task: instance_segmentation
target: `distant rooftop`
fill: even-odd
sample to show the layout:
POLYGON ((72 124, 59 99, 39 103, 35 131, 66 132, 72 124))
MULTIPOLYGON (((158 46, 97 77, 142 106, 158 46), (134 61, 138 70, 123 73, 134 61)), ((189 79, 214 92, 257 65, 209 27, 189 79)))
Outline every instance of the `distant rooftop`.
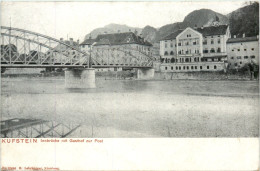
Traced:
POLYGON ((114 45, 131 44, 137 44, 141 45, 152 46, 152 44, 145 40, 139 36, 138 36, 132 32, 125 32, 123 33, 105 34, 101 34, 97 36, 97 38, 95 40, 96 43, 95 46, 100 45, 114 45))
POLYGON ((254 37, 249 37, 235 38, 229 38, 227 41, 227 43, 234 43, 245 42, 258 41, 259 38, 256 36, 252 36, 254 37))
POLYGON ((92 45, 95 41, 95 39, 88 38, 90 39, 86 39, 79 45, 92 45))

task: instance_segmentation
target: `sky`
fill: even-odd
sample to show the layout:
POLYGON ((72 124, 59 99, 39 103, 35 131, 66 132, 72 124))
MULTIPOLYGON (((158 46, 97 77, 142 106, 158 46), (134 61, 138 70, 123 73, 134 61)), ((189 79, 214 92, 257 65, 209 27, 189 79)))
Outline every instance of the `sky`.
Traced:
POLYGON ((50 36, 58 39, 62 37, 65 39, 70 38, 77 40, 83 41, 85 35, 92 31, 93 29, 113 23, 120 24, 125 24, 129 26, 142 28, 148 25, 158 28, 164 25, 183 21, 184 17, 194 10, 205 8, 218 12, 225 15, 243 6, 245 1, 218 1, 200 2, 196 1, 190 2, 175 2, 171 1, 165 2, 157 2, 153 1, 147 2, 45 2, 15 2, 1 1, 1 25, 8 26, 29 30, 50 36))

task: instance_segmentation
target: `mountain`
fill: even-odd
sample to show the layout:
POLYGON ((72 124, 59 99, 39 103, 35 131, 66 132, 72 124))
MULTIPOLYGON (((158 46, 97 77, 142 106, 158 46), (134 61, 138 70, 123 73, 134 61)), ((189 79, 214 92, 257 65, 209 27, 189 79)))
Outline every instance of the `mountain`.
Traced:
POLYGON ((99 34, 103 34, 104 32, 109 33, 117 33, 119 29, 121 33, 122 32, 127 32, 131 30, 132 32, 136 31, 140 34, 147 40, 154 44, 159 42, 162 38, 180 29, 184 29, 188 27, 195 27, 208 26, 212 24, 212 22, 217 21, 221 24, 230 24, 231 35, 237 34, 236 35, 240 36, 244 33, 246 33, 246 36, 253 36, 259 33, 259 3, 256 2, 246 6, 238 9, 227 15, 223 15, 208 9, 204 9, 196 10, 190 13, 186 16, 182 22, 178 22, 165 25, 157 29, 153 27, 149 26, 144 27, 143 29, 141 28, 132 27, 125 25, 114 24, 110 24, 104 27, 95 29, 89 34, 85 35, 85 39, 90 37, 88 36, 91 34, 92 38, 95 38, 99 34))
POLYGON ((196 25, 198 27, 207 26, 211 25, 211 23, 217 20, 221 24, 219 25, 228 24, 228 18, 226 16, 208 9, 199 9, 201 10, 196 10, 190 13, 185 17, 183 21, 184 25, 186 25, 190 27, 194 27, 196 25))
POLYGON ((148 42, 153 42, 155 39, 157 35, 157 29, 153 27, 149 26, 147 26, 143 28, 141 33, 145 40, 150 41, 148 42))
POLYGON ((208 9, 199 9, 201 10, 196 10, 190 13, 184 18, 183 22, 178 22, 171 24, 166 25, 161 27, 158 31, 159 32, 157 37, 156 38, 155 42, 159 41, 159 40, 173 32, 174 32, 180 29, 184 29, 188 27, 195 27, 195 26, 199 27, 204 26, 208 26, 213 22, 217 20, 218 20, 220 24, 228 24, 228 18, 225 16, 221 14, 208 9))
POLYGON ((105 27, 95 29, 85 36, 85 39, 88 39, 90 35, 90 33, 92 38, 96 38, 98 34, 111 33, 123 32, 127 32, 131 31, 134 32, 135 30, 139 33, 137 34, 140 34, 142 30, 141 28, 126 26, 128 25, 112 24, 111 24, 104 26, 105 27))
POLYGON ((242 37, 243 33, 245 33, 247 37, 254 36, 255 36, 259 34, 259 3, 257 2, 255 2, 249 5, 238 9, 234 11, 227 15, 230 25, 231 35, 237 35, 237 37, 242 37))

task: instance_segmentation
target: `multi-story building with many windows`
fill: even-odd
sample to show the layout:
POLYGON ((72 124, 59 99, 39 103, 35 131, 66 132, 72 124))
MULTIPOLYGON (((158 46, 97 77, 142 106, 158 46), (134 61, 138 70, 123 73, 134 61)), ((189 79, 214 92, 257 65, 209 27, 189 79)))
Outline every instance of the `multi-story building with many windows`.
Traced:
MULTIPOLYGON (((132 63, 138 60, 135 58, 145 58, 146 56, 153 57, 152 44, 145 40, 144 39, 143 37, 139 36, 136 33, 130 32, 119 33, 106 34, 102 34, 98 35, 95 39, 88 39, 83 42, 82 42, 80 46, 82 50, 88 53, 92 52, 92 56, 96 55, 95 56, 99 61, 105 65, 110 65, 112 64, 119 65, 123 63, 132 63)), ((118 71, 122 70, 122 67, 116 67, 114 68, 102 68, 96 70, 98 71, 118 71)))
POLYGON ((225 62, 227 58, 227 51, 226 42, 230 37, 230 33, 228 25, 213 25, 213 26, 197 28, 191 28, 189 27, 184 30, 179 30, 167 36, 160 41, 160 45, 161 67, 161 71, 170 72, 178 72, 201 71, 220 71, 225 69, 225 62))
POLYGON ((250 37, 245 37, 245 35, 241 38, 232 38, 228 39, 227 44, 228 60, 228 64, 230 69, 238 69, 242 67, 246 64, 253 63, 258 65, 259 63, 259 38, 258 36, 250 37))

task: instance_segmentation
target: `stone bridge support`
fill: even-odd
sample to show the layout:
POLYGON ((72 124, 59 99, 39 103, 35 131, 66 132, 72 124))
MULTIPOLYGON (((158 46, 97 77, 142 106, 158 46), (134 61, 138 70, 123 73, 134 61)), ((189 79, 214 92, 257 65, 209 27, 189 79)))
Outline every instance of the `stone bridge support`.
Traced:
POLYGON ((91 68, 92 69, 88 68, 89 69, 69 69, 65 70, 65 87, 68 88, 94 88, 96 87, 95 80, 95 69, 91 68))
POLYGON ((154 74, 155 70, 152 68, 147 69, 145 68, 140 69, 142 68, 138 68, 137 71, 137 79, 145 80, 152 79, 154 78, 154 74))

